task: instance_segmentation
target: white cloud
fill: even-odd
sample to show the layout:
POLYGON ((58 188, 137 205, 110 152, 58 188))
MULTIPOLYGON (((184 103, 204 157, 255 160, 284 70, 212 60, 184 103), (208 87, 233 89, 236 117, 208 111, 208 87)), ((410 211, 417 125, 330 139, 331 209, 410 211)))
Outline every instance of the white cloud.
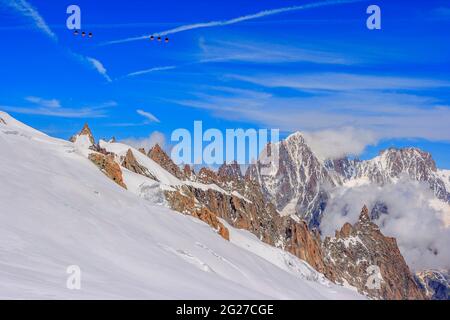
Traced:
POLYGON ((56 36, 36 9, 25 0, 1 0, 0 3, 8 7, 13 9, 20 14, 31 19, 36 27, 42 32, 55 41, 57 38, 56 36))
POLYGON ((127 74, 126 77, 132 77, 146 74, 154 72, 161 71, 169 70, 177 68, 176 66, 163 66, 161 67, 155 67, 147 69, 134 72, 127 74))
POLYGON ((143 148, 148 152, 155 144, 159 144, 164 150, 166 147, 166 139, 164 134, 158 131, 153 131, 148 137, 138 138, 133 138, 122 139, 121 142, 125 144, 127 144, 137 149, 142 148, 143 148))
POLYGON ((358 129, 351 127, 345 127, 332 130, 326 130, 311 132, 301 132, 308 145, 316 155, 323 160, 341 158, 350 155, 358 155, 362 153, 368 145, 374 145, 379 140, 374 133, 370 131, 362 129, 358 129))
MULTIPOLYGON (((265 17, 284 13, 303 10, 316 8, 325 6, 329 6, 350 3, 360 2, 364 0, 331 0, 327 1, 324 1, 295 6, 266 10, 261 11, 253 14, 250 14, 227 20, 205 22, 201 23, 196 23, 184 25, 171 29, 155 33, 152 34, 155 36, 164 36, 196 29, 217 27, 230 25, 242 22, 265 17)), ((141 40, 148 39, 149 35, 142 35, 144 36, 131 37, 123 39, 106 42, 105 45, 122 43, 141 40)))
POLYGON ((385 203, 388 208, 389 214, 383 214, 375 221, 380 227, 384 235, 396 238, 401 252, 410 267, 414 270, 421 270, 427 268, 450 268, 450 251, 448 247, 450 240, 450 228, 447 228, 442 220, 442 212, 436 209, 430 202, 435 199, 427 185, 410 180, 403 176, 397 183, 383 186, 366 185, 352 188, 340 188, 334 191, 333 196, 325 211, 321 226, 324 235, 333 235, 335 230, 340 229, 345 222, 355 223, 358 219, 362 207, 365 203, 370 209, 378 201, 385 203))
POLYGON ((148 120, 152 122, 156 122, 158 123, 161 121, 158 118, 149 112, 139 109, 135 111, 140 115, 144 117, 148 120))
MULTIPOLYGON (((373 133, 376 139, 393 138, 422 138, 432 140, 450 140, 450 131, 447 126, 450 121, 450 106, 435 98, 409 93, 403 93, 399 90, 351 90, 310 92, 306 94, 301 92, 297 95, 281 96, 267 88, 259 88, 251 90, 239 90, 224 92, 224 90, 210 90, 191 95, 190 99, 171 101, 181 105, 210 111, 214 116, 230 120, 256 123, 269 128, 277 128, 285 132, 301 131, 306 132, 314 132, 326 130, 336 131, 348 127, 373 133)), ((431 80, 426 86, 442 85, 441 83, 431 84, 431 80)), ((368 136, 363 138, 371 142, 372 138, 368 136)))
POLYGON ((266 43, 234 41, 207 41, 201 38, 200 45, 203 52, 202 62, 239 61, 249 63, 278 63, 305 62, 325 64, 351 64, 357 62, 356 59, 346 56, 324 51, 281 45, 273 43, 269 45, 266 43))
MULTIPOLYGON (((31 19, 36 27, 37 28, 53 40, 56 41, 58 40, 56 34, 52 31, 43 18, 39 13, 31 4, 24 0, 0 0, 0 4, 5 6, 11 8, 20 14, 31 19)), ((92 67, 100 74, 109 82, 113 81, 109 76, 106 69, 102 63, 97 59, 89 57, 84 56, 67 49, 67 53, 82 62, 88 63, 92 67)))
POLYGON ((5 111, 18 113, 22 114, 39 115, 66 118, 94 118, 105 117, 108 108, 116 106, 118 104, 112 100, 98 105, 75 107, 67 107, 61 106, 59 100, 53 99, 47 100, 36 97, 28 97, 24 99, 36 105, 37 106, 18 106, 0 105, 0 109, 5 111))
POLYGON ((100 74, 109 82, 113 82, 107 73, 107 71, 103 64, 98 60, 90 57, 85 57, 85 58, 99 74, 100 74))
POLYGON ((61 107, 60 101, 56 99, 46 99, 39 97, 31 96, 24 98, 28 101, 34 103, 43 107, 53 108, 57 108, 61 107))
MULTIPOLYGON (((211 63, 239 62, 252 63, 268 63, 272 64, 277 63, 304 62, 323 64, 339 64, 348 65, 358 62, 357 59, 333 53, 323 51, 292 47, 273 44, 269 46, 266 43, 226 41, 220 41, 206 42, 203 38, 198 42, 202 50, 201 57, 195 61, 177 65, 154 67, 129 73, 124 77, 133 77, 155 72, 176 69, 189 66, 211 63)), ((228 77, 251 82, 251 80, 243 77, 235 76, 228 76, 228 77)))
POLYGON ((268 74, 248 76, 230 75, 230 78, 272 88, 279 87, 303 90, 328 90, 333 91, 378 90, 412 89, 435 88, 450 88, 450 81, 446 81, 418 78, 411 78, 387 76, 366 75, 343 73, 314 73, 312 74, 286 75, 272 75, 268 74))
POLYGON ((21 114, 40 115, 57 117, 66 118, 94 118, 103 117, 106 115, 104 110, 97 110, 89 108, 81 108, 77 109, 69 108, 53 108, 31 107, 9 106, 0 105, 0 109, 10 112, 20 113, 21 114))

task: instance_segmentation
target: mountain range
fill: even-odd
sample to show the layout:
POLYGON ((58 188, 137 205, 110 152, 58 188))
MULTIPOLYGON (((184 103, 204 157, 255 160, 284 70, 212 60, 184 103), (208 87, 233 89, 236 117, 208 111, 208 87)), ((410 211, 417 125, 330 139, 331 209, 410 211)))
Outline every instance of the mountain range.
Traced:
POLYGON ((356 221, 347 221, 335 229, 335 234, 324 234, 325 226, 331 215, 346 216, 348 207, 334 206, 341 193, 364 185, 380 188, 401 183, 406 179, 425 185, 442 209, 450 204, 450 172, 438 169, 430 154, 415 148, 387 149, 371 160, 344 159, 320 160, 299 132, 272 146, 279 154, 279 163, 268 163, 261 158, 243 172, 237 163, 224 164, 217 170, 202 168, 196 172, 189 166, 178 167, 158 144, 149 150, 137 149, 112 139, 95 141, 88 124, 68 141, 52 138, 19 122, 7 114, 0 112, 1 173, 3 205, 1 246, 9 262, 0 266, 0 278, 4 279, 0 292, 2 296, 38 296, 41 291, 48 297, 77 297, 77 293, 69 292, 57 284, 61 275, 61 265, 82 261, 87 267, 88 289, 83 297, 125 296, 130 297, 209 297, 214 290, 213 297, 290 298, 448 299, 449 271, 438 269, 417 270, 411 268, 395 238, 384 234, 385 229, 377 224, 381 217, 393 215, 391 205, 380 197, 359 208, 356 221), (373 265, 379 269, 380 287, 374 288, 368 284, 371 274, 367 272, 373 265), (111 290, 107 280, 113 277, 120 278, 115 289, 111 290), (13 266, 20 266, 20 271, 12 271, 13 266))

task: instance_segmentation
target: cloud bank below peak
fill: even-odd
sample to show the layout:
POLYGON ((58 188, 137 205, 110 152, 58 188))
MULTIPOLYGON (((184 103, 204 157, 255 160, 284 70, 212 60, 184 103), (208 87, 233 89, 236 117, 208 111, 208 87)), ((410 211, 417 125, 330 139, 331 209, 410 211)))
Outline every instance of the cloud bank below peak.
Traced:
POLYGON ((413 181, 406 177, 402 177, 398 182, 381 187, 370 184, 351 188, 342 187, 334 191, 333 196, 325 211, 321 226, 324 235, 334 235, 334 231, 340 229, 345 222, 355 223, 358 219, 362 205, 367 205, 370 209, 377 203, 384 203, 388 209, 388 214, 383 214, 374 221, 385 235, 395 237, 398 243, 400 250, 409 266, 415 271, 432 268, 450 268, 450 252, 447 247, 450 242, 450 229, 443 220, 443 214, 450 212, 448 204, 442 203, 447 209, 446 213, 431 204, 435 199, 428 185, 413 181))

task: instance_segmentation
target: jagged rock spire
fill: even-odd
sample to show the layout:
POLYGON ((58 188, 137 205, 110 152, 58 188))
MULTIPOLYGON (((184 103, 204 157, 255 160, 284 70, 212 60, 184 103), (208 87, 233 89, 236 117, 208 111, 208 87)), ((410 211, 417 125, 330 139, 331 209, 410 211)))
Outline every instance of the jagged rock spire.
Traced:
POLYGON ((149 151, 147 156, 157 163, 163 168, 173 175, 179 179, 184 180, 185 177, 180 169, 164 151, 160 146, 159 144, 155 144, 149 151))
POLYGON ((75 142, 79 136, 87 136, 92 145, 96 144, 95 143, 95 140, 93 136, 92 132, 88 124, 89 123, 85 123, 82 129, 78 134, 73 136, 69 139, 71 142, 75 142))
POLYGON ((365 205, 364 205, 361 212, 359 217, 359 221, 364 222, 369 222, 370 220, 369 211, 367 206, 365 205))
POLYGON ((334 282, 341 283, 346 282, 357 288, 359 292, 377 299, 425 299, 424 295, 419 288, 400 251, 395 238, 388 237, 382 234, 378 226, 370 220, 368 207, 364 205, 358 221, 353 225, 346 223, 334 238, 326 237, 322 245, 323 258, 327 267, 326 276, 334 282), (367 271, 369 267, 378 269, 380 282, 377 286, 368 285, 368 281, 371 274, 367 271))
POLYGON ((122 161, 122 166, 129 170, 138 174, 146 176, 154 180, 158 181, 149 171, 147 168, 139 164, 134 155, 131 149, 128 149, 126 155, 122 161))

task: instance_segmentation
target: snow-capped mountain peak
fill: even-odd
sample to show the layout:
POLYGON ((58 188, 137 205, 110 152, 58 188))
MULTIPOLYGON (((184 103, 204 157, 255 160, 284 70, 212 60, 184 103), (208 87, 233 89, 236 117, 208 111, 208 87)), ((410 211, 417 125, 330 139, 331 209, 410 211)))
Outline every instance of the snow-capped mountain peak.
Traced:
POLYGON ((263 155, 256 164, 249 167, 247 175, 259 183, 267 200, 273 203, 282 215, 295 215, 307 221, 311 227, 318 227, 321 217, 333 188, 345 185, 349 187, 370 183, 382 186, 386 184, 395 182, 402 176, 406 176, 412 180, 427 183, 438 199, 445 202, 450 203, 449 176, 446 171, 438 170, 431 154, 416 148, 391 148, 381 151, 377 157, 364 161, 346 158, 321 161, 313 152, 300 132, 296 132, 275 145, 279 154, 279 165, 271 163, 270 174, 263 174, 262 168, 267 165, 263 155))
POLYGON ((279 161, 276 163, 271 163, 273 174, 263 174, 261 169, 264 167, 265 163, 264 159, 257 160, 257 163, 249 167, 247 175, 260 183, 267 200, 273 203, 282 215, 295 215, 308 221, 310 226, 317 227, 326 201, 326 194, 325 189, 335 185, 335 181, 323 165, 323 164, 315 155, 306 143, 304 138, 300 132, 296 132, 283 141, 279 142, 273 146, 278 154, 279 161))

